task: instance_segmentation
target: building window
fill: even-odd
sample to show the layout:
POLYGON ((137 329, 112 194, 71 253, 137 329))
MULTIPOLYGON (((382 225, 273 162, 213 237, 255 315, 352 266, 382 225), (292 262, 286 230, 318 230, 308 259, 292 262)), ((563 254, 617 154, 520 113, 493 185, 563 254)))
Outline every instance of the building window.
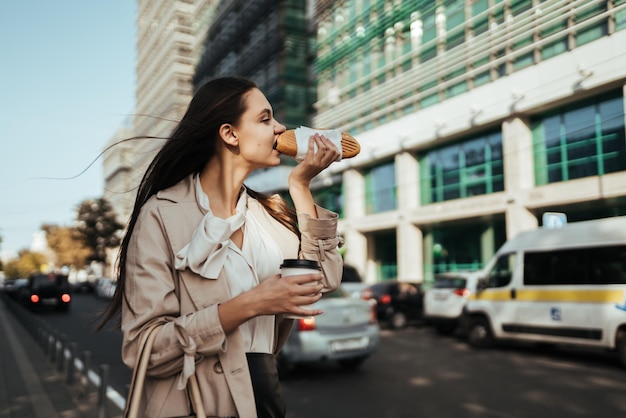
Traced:
POLYGON ((492 193, 502 191, 504 187, 502 146, 502 137, 500 132, 495 132, 480 137, 476 137, 463 142, 428 152, 420 161, 421 193, 422 204, 426 204, 492 193))
POLYGON ((511 253, 509 254, 504 254, 498 257, 496 264, 492 267, 487 276, 488 282, 488 287, 493 288, 504 287, 510 284, 512 279, 516 264, 516 253, 511 253))
POLYGON ((626 284, 626 246, 614 246, 612 247, 603 247, 537 252, 529 252, 524 255, 524 285, 595 285, 626 284))
POLYGON ((343 211, 344 207, 342 188, 342 183, 340 182, 334 184, 329 187, 324 187, 313 191, 314 200, 318 205, 338 214, 341 219, 345 216, 343 211))
POLYGON ((506 240, 506 228, 504 219, 495 219, 490 223, 477 223, 457 224, 433 228, 424 241, 424 257, 425 263, 424 268, 425 276, 430 278, 439 273, 445 272, 469 270, 477 270, 483 268, 486 262, 492 258, 496 249, 503 245, 506 240))
MULTIPOLYGON (((607 35, 608 33, 608 23, 606 17, 590 25, 584 27, 576 33, 576 46, 581 46, 595 40, 607 35)), ((574 17, 575 22, 580 23, 592 19, 596 16, 606 11, 606 2, 596 2, 599 4, 591 5, 581 12, 576 14, 574 17)))
POLYGON ((532 121, 536 184, 540 185, 626 170, 626 145, 624 129, 624 106, 621 91, 612 95, 600 97, 590 102, 586 102, 574 107, 560 110, 532 121))
MULTIPOLYGON (((367 94, 365 114, 370 112, 388 98, 369 91, 383 84, 391 93, 417 87, 414 102, 416 109, 428 107, 490 82, 590 43, 626 28, 626 10, 622 9, 625 0, 575 2, 575 6, 566 2, 548 2, 536 0, 484 0, 394 1, 374 0, 358 2, 352 0, 336 3, 341 4, 341 25, 335 22, 336 13, 324 29, 330 32, 310 47, 316 52, 314 62, 315 72, 322 80, 342 68, 344 75, 339 84, 346 89, 345 96, 351 98, 367 94), (418 77, 397 77, 417 66, 421 67, 418 77), (459 80, 452 85, 448 84, 452 75, 459 80), (442 57, 443 67, 436 63, 437 59, 442 57), (350 60, 350 65, 341 64, 350 60)), ((355 107, 335 115, 333 106, 321 106, 318 114, 330 117, 338 127, 345 125, 354 114, 362 110, 355 107)), ((367 129, 361 119, 357 129, 367 129)), ((338 6, 327 6, 339 13, 338 6)))
POLYGON ((449 50, 464 43, 465 41, 465 0, 448 0, 443 2, 446 18, 445 22, 447 39, 446 40, 446 49, 449 50))
POLYGON ((395 163, 392 161, 370 168, 365 174, 366 200, 366 213, 371 214, 394 210, 397 208, 396 191, 395 163))
POLYGON ((372 234, 370 239, 374 249, 374 262, 376 266, 376 277, 377 281, 397 278, 398 269, 397 262, 397 239, 395 231, 377 231, 372 234))
POLYGON ((489 7, 489 0, 477 0, 472 3, 471 8, 472 20, 472 24, 471 28, 474 36, 477 36, 487 31, 489 27, 489 15, 488 11, 489 7))
POLYGON ((425 62, 436 57, 437 53, 436 40, 437 32, 435 16, 435 7, 422 11, 423 29, 421 41, 423 46, 420 55, 420 61, 425 62))
MULTIPOLYGON (((626 9, 623 9, 614 14, 616 15, 614 17, 615 23, 615 30, 618 31, 626 28, 626 9)), ((614 2, 614 6, 616 6, 622 4, 626 2, 626 0, 619 0, 614 2)))

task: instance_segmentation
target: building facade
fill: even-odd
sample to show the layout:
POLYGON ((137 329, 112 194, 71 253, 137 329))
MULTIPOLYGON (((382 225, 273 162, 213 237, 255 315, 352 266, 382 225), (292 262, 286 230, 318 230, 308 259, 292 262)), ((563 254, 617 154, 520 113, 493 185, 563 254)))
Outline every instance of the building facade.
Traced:
MULTIPOLYGON (((430 281, 438 271, 481 268, 505 240, 525 230, 541 227, 544 212, 565 213, 569 222, 626 214, 626 150, 624 104, 626 74, 626 0, 416 0, 260 1, 139 0, 138 24, 137 115, 132 124, 133 135, 167 136, 196 88, 205 79, 231 73, 255 79, 274 107, 278 118, 289 127, 301 125, 339 129, 353 134, 362 145, 360 156, 331 165, 313 184, 317 202, 340 213, 340 231, 345 239, 345 258, 370 282, 392 278, 430 281)), ((285 191, 289 161, 283 166, 253 175, 246 184, 263 192, 285 191)), ((126 162, 135 172, 150 160, 159 142, 137 141, 126 162)), ((108 191, 118 175, 129 175, 113 165, 105 173, 108 191)))
POLYGON ((544 212, 563 212, 570 222, 626 214, 626 145, 624 123, 624 97, 626 73, 626 1, 528 0, 446 0, 428 1, 350 0, 318 3, 315 13, 317 32, 315 68, 318 100, 313 125, 343 129, 356 137, 363 147, 359 156, 330 166, 323 201, 333 202, 341 215, 340 229, 346 240, 346 262, 359 267, 367 281, 397 278, 429 281, 439 271, 481 268, 504 241, 522 231, 541 227, 544 212))
MULTIPOLYGON (((137 53, 136 76, 135 113, 125 126, 120 127, 105 146, 103 162, 103 172, 105 185, 103 197, 112 204, 119 222, 125 225, 131 215, 138 185, 148 165, 183 114, 192 96, 193 90, 192 80, 200 53, 200 48, 219 2, 214 0, 137 0, 137 34, 136 47, 137 53)), ((115 277, 113 269, 118 249, 109 249, 105 270, 110 277, 115 277)))
MULTIPOLYGON (((252 79, 272 104, 275 118, 291 129, 309 123, 312 115, 316 92, 311 63, 315 51, 312 37, 311 14, 308 7, 315 3, 297 0, 226 0, 221 2, 210 25, 202 47, 202 55, 197 65, 193 83, 195 89, 207 80, 221 76, 236 75, 252 79)), ((276 191, 288 197, 286 192, 288 172, 296 162, 286 157, 281 167, 254 172, 246 182, 247 186, 260 191, 276 191)))
POLYGON ((214 0, 137 0, 137 23, 136 106, 134 116, 127 126, 121 127, 108 143, 103 164, 105 183, 104 197, 112 203, 120 222, 125 223, 131 214, 137 187, 149 163, 182 116, 191 98, 193 91, 192 80, 200 53, 200 48, 219 2, 214 0), (130 137, 138 137, 134 140, 119 142, 130 137))
POLYGON ((227 0, 221 2, 217 12, 211 24, 202 49, 203 53, 197 66, 194 78, 194 87, 198 86, 208 79, 226 75, 236 75, 245 77, 254 81, 264 93, 274 108, 276 118, 289 127, 296 127, 306 122, 306 118, 311 115, 312 105, 315 100, 315 91, 310 75, 308 62, 312 52, 308 46, 309 30, 306 18, 306 2, 297 0, 254 0, 227 0))

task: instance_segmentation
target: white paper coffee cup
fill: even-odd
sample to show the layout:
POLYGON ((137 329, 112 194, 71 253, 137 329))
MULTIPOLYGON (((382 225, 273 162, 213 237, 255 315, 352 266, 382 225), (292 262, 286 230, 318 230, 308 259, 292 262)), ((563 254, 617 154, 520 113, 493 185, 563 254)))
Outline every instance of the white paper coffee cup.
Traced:
MULTIPOLYGON (((281 271, 281 277, 300 275, 305 274, 320 274, 321 268, 318 262, 314 260, 298 259, 285 259, 280 267, 281 271)), ((286 315, 290 318, 302 318, 302 316, 294 315, 286 315)), ((302 285, 315 285, 318 281, 313 281, 302 285)), ((305 309, 312 309, 311 305, 300 306, 305 309)))

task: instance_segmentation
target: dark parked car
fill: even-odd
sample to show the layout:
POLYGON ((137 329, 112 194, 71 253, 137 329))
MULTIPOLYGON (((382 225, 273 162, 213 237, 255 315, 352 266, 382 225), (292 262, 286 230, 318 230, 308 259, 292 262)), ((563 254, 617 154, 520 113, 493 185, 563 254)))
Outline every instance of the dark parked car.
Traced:
POLYGON ((4 292, 6 295, 15 300, 19 300, 20 295, 21 293, 21 289, 28 284, 28 278, 20 278, 18 279, 5 280, 4 292))
POLYGON ((344 264, 343 269, 341 286, 351 297, 360 298, 361 291, 366 288, 369 284, 363 282, 361 277, 359 273, 356 268, 347 264, 344 264))
POLYGON ((82 281, 77 281, 71 284, 71 288, 74 293, 94 293, 96 285, 96 281, 94 280, 80 280, 82 281))
POLYGON ((361 298, 368 300, 372 299, 376 301, 377 316, 379 322, 383 323, 394 329, 404 328, 411 322, 423 320, 423 290, 422 283, 405 281, 391 280, 386 280, 369 286, 361 292, 361 298))
POLYGON ((21 303, 27 307, 32 309, 37 308, 45 308, 49 307, 59 310, 66 311, 69 309, 71 301, 71 289, 66 275, 50 273, 50 274, 36 273, 29 276, 27 284, 21 288, 19 298, 21 303))

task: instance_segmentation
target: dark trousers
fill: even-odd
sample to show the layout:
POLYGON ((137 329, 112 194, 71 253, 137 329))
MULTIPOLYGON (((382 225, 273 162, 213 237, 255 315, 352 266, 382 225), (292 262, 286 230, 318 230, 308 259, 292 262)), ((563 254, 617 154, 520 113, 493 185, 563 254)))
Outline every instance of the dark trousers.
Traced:
POLYGON ((279 380, 275 357, 273 355, 264 353, 247 353, 247 358, 251 376, 258 418, 284 418, 286 412, 286 408, 279 380))

